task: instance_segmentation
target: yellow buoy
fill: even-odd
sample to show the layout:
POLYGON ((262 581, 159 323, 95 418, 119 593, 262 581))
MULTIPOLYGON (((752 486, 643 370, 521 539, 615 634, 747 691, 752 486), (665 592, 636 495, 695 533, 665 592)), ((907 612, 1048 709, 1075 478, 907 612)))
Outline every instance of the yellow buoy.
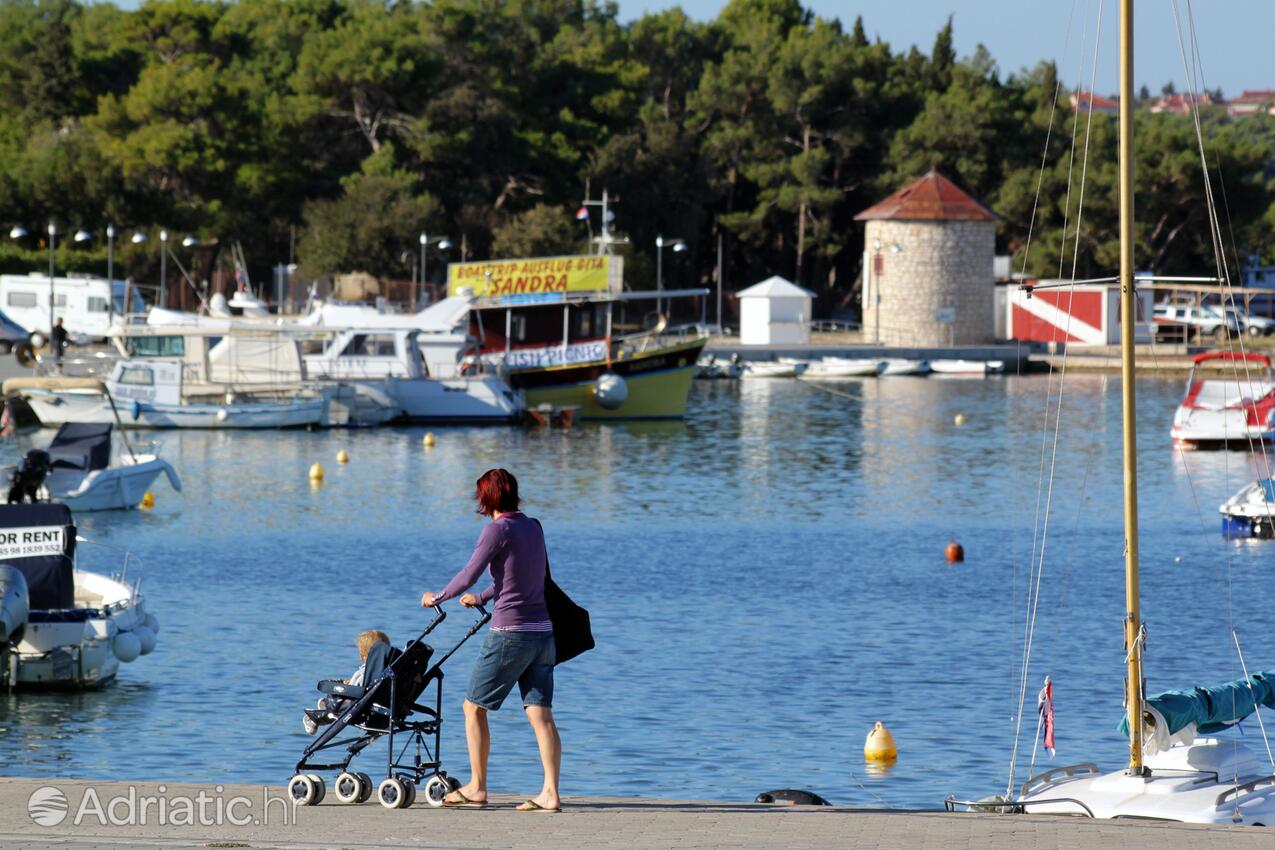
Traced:
POLYGON ((897 758, 897 749, 892 735, 881 722, 877 721, 874 727, 867 736, 864 749, 864 758, 869 761, 890 761, 897 758))
POLYGON ((347 450, 342 449, 338 453, 336 457, 337 462, 341 464, 345 464, 349 462, 349 456, 347 450))
POLYGON ((435 435, 431 432, 427 432, 423 438, 423 445, 428 448, 433 447, 436 443, 435 435))
POLYGON ((964 413, 957 413, 954 419, 954 425, 961 426, 967 423, 967 418, 964 413))
POLYGON ((324 471, 320 463, 314 463, 310 469, 308 475, 310 480, 315 481, 321 481, 324 477, 324 471))
POLYGON ((139 504, 139 508, 147 510, 153 508, 155 504, 155 500, 152 492, 148 490, 144 494, 140 503, 139 504))

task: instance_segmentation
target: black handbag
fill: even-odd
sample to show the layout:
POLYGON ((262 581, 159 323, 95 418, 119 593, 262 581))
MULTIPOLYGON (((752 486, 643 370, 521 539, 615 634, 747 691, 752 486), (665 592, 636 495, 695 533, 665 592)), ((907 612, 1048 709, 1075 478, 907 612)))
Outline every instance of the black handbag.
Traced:
POLYGON ((553 629, 555 644, 555 665, 561 664, 595 647, 595 642, 592 634, 589 611, 575 603, 552 579, 546 550, 546 565, 544 595, 553 629))

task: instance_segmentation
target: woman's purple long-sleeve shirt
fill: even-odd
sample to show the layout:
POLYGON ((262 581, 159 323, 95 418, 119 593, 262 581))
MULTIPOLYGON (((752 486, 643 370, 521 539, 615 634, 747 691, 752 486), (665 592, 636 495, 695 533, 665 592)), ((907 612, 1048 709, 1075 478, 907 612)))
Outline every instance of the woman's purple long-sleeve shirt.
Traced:
POLYGON ((495 605, 492 614, 492 628, 517 630, 522 627, 547 623, 550 619, 544 598, 544 590, 547 559, 542 529, 536 521, 519 512, 503 514, 483 529, 470 560, 435 598, 438 603, 459 596, 475 584, 486 569, 494 582, 477 595, 483 605, 495 598, 495 605))

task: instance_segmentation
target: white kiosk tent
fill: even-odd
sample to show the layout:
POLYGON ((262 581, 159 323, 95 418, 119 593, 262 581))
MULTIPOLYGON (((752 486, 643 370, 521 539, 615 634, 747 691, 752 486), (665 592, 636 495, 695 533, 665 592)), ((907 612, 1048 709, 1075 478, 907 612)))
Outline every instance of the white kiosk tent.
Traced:
POLYGON ((740 343, 746 345, 783 344, 809 344, 810 330, 814 294, 779 276, 773 276, 738 293, 741 320, 740 343))

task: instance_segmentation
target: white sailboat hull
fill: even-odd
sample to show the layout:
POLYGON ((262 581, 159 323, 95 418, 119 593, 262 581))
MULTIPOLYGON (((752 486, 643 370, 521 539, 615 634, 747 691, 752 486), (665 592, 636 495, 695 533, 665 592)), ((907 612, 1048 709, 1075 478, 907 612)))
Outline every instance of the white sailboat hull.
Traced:
POLYGON ((120 426, 129 429, 195 428, 200 429, 278 428, 317 426, 324 422, 326 402, 323 398, 303 398, 283 401, 253 402, 168 404, 117 399, 114 406, 100 395, 58 391, 32 392, 27 393, 27 401, 43 425, 53 428, 69 422, 104 424, 115 424, 118 410, 120 426))
POLYGON ((420 378, 391 378, 389 386, 405 418, 420 422, 508 422, 516 418, 522 408, 517 395, 503 379, 492 377, 446 379, 420 378))
POLYGON ((1186 745, 1178 745, 1145 761, 1151 772, 1147 777, 1128 776, 1124 771, 1102 774, 1090 765, 1060 768, 1029 781, 1016 802, 1025 813, 1087 815, 1096 818, 1139 818, 1202 824, 1241 824, 1275 826, 1275 781, 1269 765, 1259 761, 1254 753, 1238 741, 1208 738, 1186 745))
POLYGON ((784 378, 797 377, 805 372, 809 364, 803 361, 789 363, 779 362, 774 363, 758 362, 744 362, 742 377, 747 378, 784 378))

